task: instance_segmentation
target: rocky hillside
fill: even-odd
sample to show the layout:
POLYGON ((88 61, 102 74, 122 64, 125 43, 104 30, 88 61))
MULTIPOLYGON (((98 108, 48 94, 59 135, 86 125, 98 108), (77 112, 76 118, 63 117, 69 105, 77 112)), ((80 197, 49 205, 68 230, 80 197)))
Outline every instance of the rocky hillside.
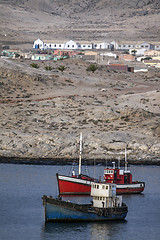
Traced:
POLYGON ((136 0, 132 1, 126 0, 84 0, 80 1, 74 0, 39 0, 31 1, 33 0, 24 1, 16 0, 8 1, 2 0, 0 3, 0 19, 1 23, 0 30, 0 37, 1 41, 33 42, 37 38, 39 37, 43 39, 55 39, 96 40, 122 40, 159 41, 160 29, 159 25, 160 11, 160 4, 159 0, 136 0))
POLYGON ((124 149, 127 144, 129 162, 136 163, 149 163, 160 164, 160 71, 156 70, 151 70, 147 73, 126 73, 108 69, 104 66, 99 66, 97 70, 93 73, 86 70, 90 63, 83 60, 65 60, 57 62, 50 62, 51 71, 45 71, 46 62, 38 63, 39 69, 32 68, 29 61, 0 59, 0 93, 1 97, 0 106, 0 154, 1 160, 5 158, 36 159, 73 159, 78 158, 79 138, 80 131, 83 133, 84 145, 83 157, 94 160, 119 159, 124 159, 124 149), (65 70, 62 73, 58 68, 63 64, 65 70))

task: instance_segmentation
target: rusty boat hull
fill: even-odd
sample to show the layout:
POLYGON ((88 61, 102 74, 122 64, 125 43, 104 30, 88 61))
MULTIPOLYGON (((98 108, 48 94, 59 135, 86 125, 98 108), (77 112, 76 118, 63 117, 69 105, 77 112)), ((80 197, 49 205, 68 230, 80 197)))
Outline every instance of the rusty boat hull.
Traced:
POLYGON ((120 207, 106 208, 96 208, 91 205, 93 204, 78 204, 64 201, 50 197, 46 196, 42 197, 44 207, 45 209, 45 221, 48 222, 60 222, 91 221, 107 221, 120 220, 124 220, 126 216, 128 211, 128 207, 123 203, 124 204, 120 207))

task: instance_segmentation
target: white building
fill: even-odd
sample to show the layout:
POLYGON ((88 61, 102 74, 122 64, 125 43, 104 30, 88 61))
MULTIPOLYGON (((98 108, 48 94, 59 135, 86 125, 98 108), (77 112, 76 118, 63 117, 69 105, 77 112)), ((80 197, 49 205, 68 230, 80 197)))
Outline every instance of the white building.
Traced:
POLYGON ((93 45, 93 49, 110 49, 110 43, 106 42, 95 42, 93 45))
POLYGON ((145 51, 147 50, 144 48, 138 49, 140 48, 135 48, 133 49, 129 49, 129 53, 131 54, 135 53, 136 56, 143 56, 145 51))
POLYGON ((33 48, 36 49, 44 49, 44 42, 38 38, 35 42, 34 40, 33 48))
POLYGON ((42 40, 38 38, 34 43, 33 46, 34 49, 52 49, 79 50, 89 50, 93 49, 98 50, 102 49, 117 50, 129 51, 131 49, 142 49, 149 50, 151 49, 160 50, 160 44, 156 43, 157 44, 153 44, 145 42, 141 43, 143 42, 125 42, 113 41, 109 43, 110 42, 93 42, 95 43, 88 41, 78 41, 76 42, 72 40, 66 41, 61 41, 57 40, 53 41, 47 40, 42 41, 42 40))
POLYGON ((40 50, 47 49, 58 49, 79 50, 83 50, 100 49, 110 49, 110 43, 106 42, 97 42, 93 43, 88 41, 80 41, 76 42, 72 40, 67 41, 53 41, 45 40, 43 41, 38 38, 34 43, 33 46, 34 49, 42 49, 40 50))

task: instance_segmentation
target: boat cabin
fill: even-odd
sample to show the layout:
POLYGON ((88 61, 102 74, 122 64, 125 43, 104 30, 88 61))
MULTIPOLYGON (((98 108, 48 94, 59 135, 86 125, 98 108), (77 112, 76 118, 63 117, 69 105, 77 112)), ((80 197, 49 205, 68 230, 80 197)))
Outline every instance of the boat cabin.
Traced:
POLYGON ((93 198, 93 207, 102 208, 118 207, 122 206, 122 196, 116 196, 116 184, 106 183, 92 183, 91 186, 91 195, 93 198))
POLYGON ((132 175, 129 170, 123 169, 118 168, 120 167, 115 167, 115 162, 113 162, 113 166, 112 168, 108 168, 108 167, 104 169, 104 181, 108 183, 125 184, 131 184, 132 182, 132 175))

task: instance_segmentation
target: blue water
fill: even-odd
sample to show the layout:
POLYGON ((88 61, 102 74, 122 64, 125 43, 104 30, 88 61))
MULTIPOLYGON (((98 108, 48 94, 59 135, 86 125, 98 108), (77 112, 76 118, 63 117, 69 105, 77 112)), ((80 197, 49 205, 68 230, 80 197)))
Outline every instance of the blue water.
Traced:
MULTIPOLYGON (((40 240, 64 240, 72 240, 87 239, 100 240, 104 239, 109 240, 127 239, 132 240, 160 240, 160 166, 131 166, 130 169, 133 174, 133 180, 141 180, 146 182, 146 187, 143 194, 137 195, 132 195, 124 196, 123 200, 128 206, 129 211, 125 221, 121 222, 93 223, 53 223, 45 224, 44 217, 44 211, 41 198, 44 194, 47 195, 57 196, 58 192, 55 173, 58 172, 62 174, 68 174, 71 166, 51 166, 0 164, 0 240, 27 240, 31 239, 40 240)), ((92 165, 89 169, 91 175, 97 177, 102 176, 104 167, 97 165, 95 169, 92 165)), ((87 203, 91 200, 90 197, 76 197, 72 198, 65 197, 65 199, 69 199, 74 201, 87 203)))

